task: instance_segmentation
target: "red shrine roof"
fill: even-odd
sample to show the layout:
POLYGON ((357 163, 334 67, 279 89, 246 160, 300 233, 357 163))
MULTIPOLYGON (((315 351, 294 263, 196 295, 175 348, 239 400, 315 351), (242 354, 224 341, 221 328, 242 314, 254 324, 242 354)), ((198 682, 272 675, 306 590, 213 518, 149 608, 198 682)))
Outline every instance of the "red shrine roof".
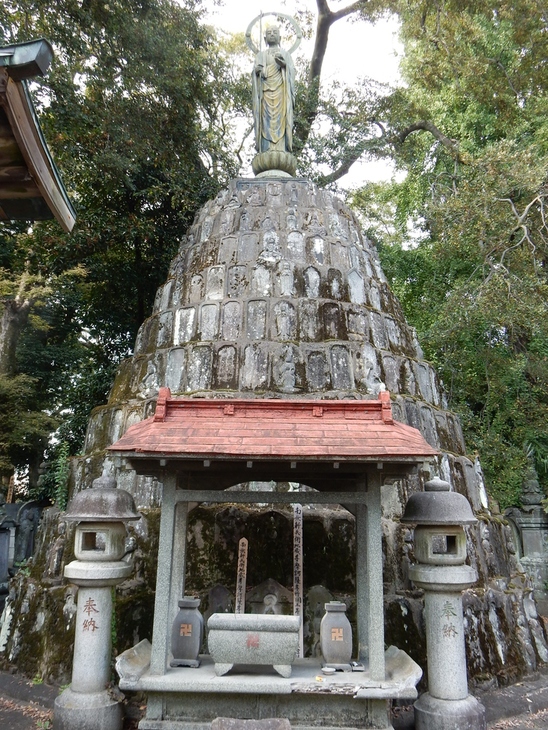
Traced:
POLYGON ((160 388, 155 415, 134 425, 109 449, 127 455, 148 457, 246 459, 386 461, 417 461, 434 456, 439 452, 428 444, 417 429, 393 420, 389 392, 380 392, 378 400, 282 400, 236 399, 232 400, 172 398, 169 388, 160 388))

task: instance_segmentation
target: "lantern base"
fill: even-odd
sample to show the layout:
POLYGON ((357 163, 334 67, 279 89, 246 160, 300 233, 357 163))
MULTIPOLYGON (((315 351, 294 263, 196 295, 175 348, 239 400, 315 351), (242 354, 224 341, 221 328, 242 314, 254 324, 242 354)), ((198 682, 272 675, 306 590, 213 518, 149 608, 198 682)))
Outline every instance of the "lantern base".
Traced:
POLYGON ((444 700, 433 697, 427 691, 414 703, 415 711, 415 730, 486 730, 485 709, 477 699, 470 695, 461 700, 444 700))
POLYGON ((56 698, 54 706, 54 725, 57 730, 122 730, 122 711, 120 703, 112 698, 106 690, 101 692, 93 693, 76 693, 69 687, 60 695, 56 698))

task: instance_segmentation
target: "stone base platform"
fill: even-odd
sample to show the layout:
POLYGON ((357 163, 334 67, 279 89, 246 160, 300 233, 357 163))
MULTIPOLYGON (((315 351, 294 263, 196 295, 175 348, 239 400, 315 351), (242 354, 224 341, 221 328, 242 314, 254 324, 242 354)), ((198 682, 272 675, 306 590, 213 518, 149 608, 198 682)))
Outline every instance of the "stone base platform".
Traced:
POLYGON ((111 697, 107 691, 92 693, 77 693, 68 687, 55 700, 54 706, 56 730, 114 730, 121 727, 122 721, 122 712, 120 703, 111 697))
POLYGON ((200 668, 170 668, 165 675, 150 675, 147 671, 138 679, 129 680, 122 677, 119 685, 122 690, 145 691, 148 695, 147 715, 140 723, 139 730, 210 730, 212 721, 218 717, 236 717, 244 719, 287 718, 295 730, 329 729, 362 730, 366 728, 391 730, 389 701, 393 699, 413 700, 417 698, 416 686, 422 675, 420 667, 403 651, 391 646, 386 653, 386 681, 371 680, 367 666, 365 672, 339 672, 331 676, 322 675, 319 659, 299 659, 293 665, 291 678, 280 677, 272 668, 237 664, 226 676, 216 676, 213 660, 208 656, 203 656, 200 668))

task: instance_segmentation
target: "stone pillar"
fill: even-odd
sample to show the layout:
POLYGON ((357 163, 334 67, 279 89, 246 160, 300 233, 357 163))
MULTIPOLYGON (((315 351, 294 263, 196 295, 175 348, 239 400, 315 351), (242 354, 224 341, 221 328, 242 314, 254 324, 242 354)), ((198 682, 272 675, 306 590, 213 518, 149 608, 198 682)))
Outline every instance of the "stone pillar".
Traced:
POLYGON ((65 567, 65 577, 79 586, 77 606, 72 679, 71 684, 55 701, 54 716, 56 730, 120 730, 122 723, 121 707, 118 701, 112 698, 107 689, 111 673, 112 587, 131 575, 132 566, 122 561, 106 564, 88 563, 74 561, 65 567))
POLYGON ((483 730, 485 726, 485 712, 483 707, 468 691, 463 614, 461 592, 477 581, 476 571, 468 566, 447 566, 415 565, 410 568, 410 577, 414 584, 425 591, 425 611, 428 667, 428 691, 415 702, 415 730, 483 730))
POLYGON ((380 496, 381 476, 380 473, 370 477, 368 484, 367 501, 367 549, 368 593, 368 632, 369 666, 370 675, 372 680, 385 681, 385 674, 383 593, 382 538, 382 514, 380 496))
POLYGON ((170 636, 171 628, 177 612, 178 599, 182 598, 184 589, 184 572, 186 540, 186 522, 182 536, 176 529, 177 514, 186 520, 187 506, 185 502, 177 511, 176 494, 176 481, 174 476, 165 476, 163 484, 162 506, 158 553, 158 563, 153 630, 152 650, 150 668, 150 674, 162 675, 166 672, 170 647, 170 636), (174 561, 182 561, 179 570, 174 576, 174 561), (175 540, 179 542, 180 551, 175 549, 175 540))
POLYGON ((77 604, 77 619, 75 636, 73 669, 71 687, 74 692, 93 693, 102 691, 108 684, 110 677, 111 632, 112 602, 111 589, 108 585, 107 586, 81 587, 78 593, 77 604))

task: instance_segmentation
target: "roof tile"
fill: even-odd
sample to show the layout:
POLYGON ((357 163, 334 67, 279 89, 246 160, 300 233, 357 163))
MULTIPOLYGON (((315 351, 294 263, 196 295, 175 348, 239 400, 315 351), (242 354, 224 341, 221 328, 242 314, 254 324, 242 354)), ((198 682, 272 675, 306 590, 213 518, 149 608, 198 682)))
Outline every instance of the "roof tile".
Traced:
POLYGON ((174 456, 181 458, 206 458, 213 454, 236 458, 322 459, 327 457, 331 460, 363 460, 381 457, 385 460, 419 459, 432 457, 439 452, 428 444, 418 430, 392 419, 389 393, 383 392, 377 400, 330 401, 300 400, 227 400, 171 398, 168 388, 161 388, 155 415, 130 427, 123 437, 108 448, 113 451, 131 454, 174 456))

